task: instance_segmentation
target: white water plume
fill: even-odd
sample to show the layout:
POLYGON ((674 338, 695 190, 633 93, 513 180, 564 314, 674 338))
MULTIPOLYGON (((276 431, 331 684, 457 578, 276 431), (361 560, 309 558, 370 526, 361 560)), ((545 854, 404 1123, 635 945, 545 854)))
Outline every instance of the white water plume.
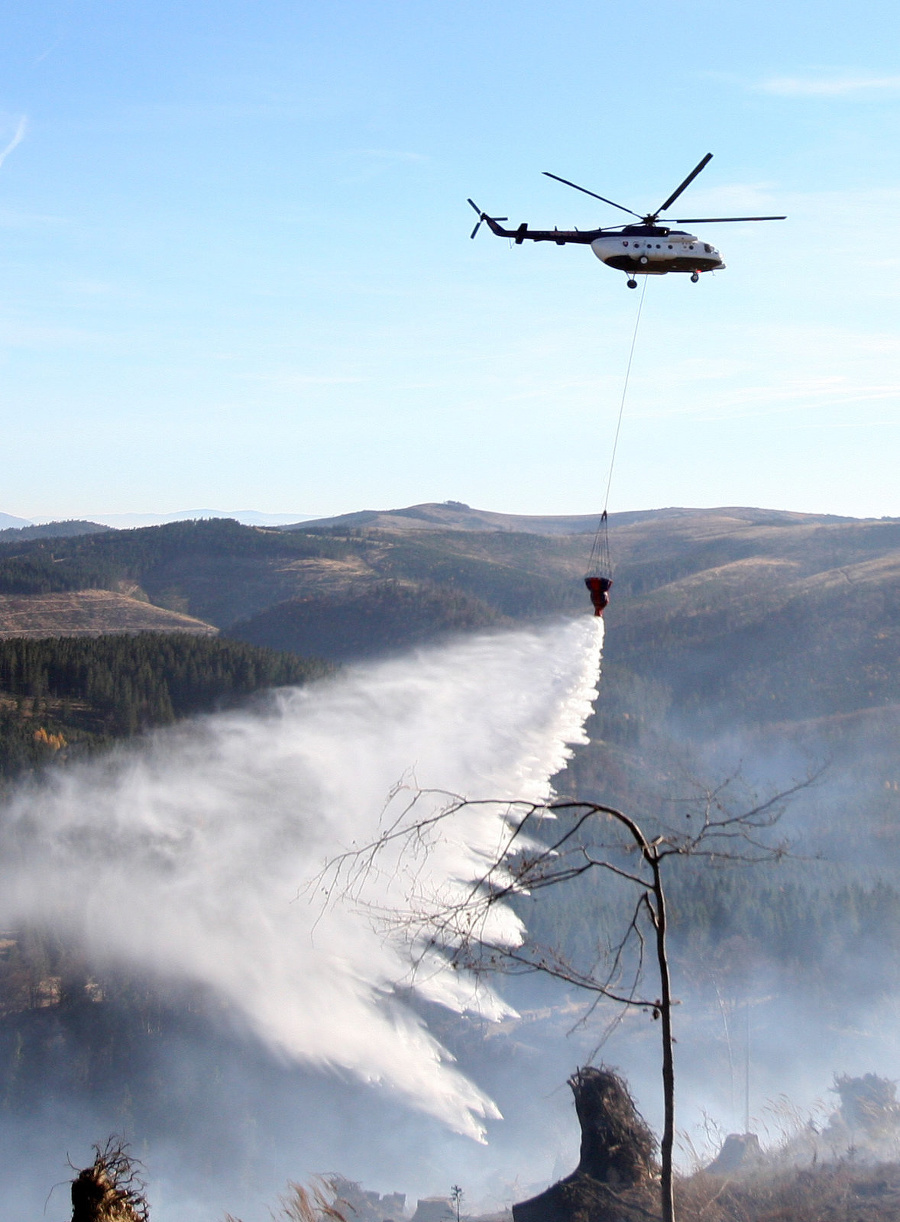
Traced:
MULTIPOLYGON (((196 719, 96 761, 64 769, 18 792, 2 814, 0 921, 8 929, 30 924, 51 928, 77 943, 93 964, 125 967, 212 990, 260 1038, 291 1060, 330 1066, 382 1085, 462 1133, 480 1138, 483 1119, 499 1115, 491 1101, 448 1062, 452 1060, 394 988, 410 978, 409 951, 377 931, 356 906, 339 901, 326 907, 301 891, 327 858, 376 836, 388 794, 402 777, 468 797, 540 800, 582 733, 596 691, 603 621, 585 618, 535 630, 472 637, 385 662, 349 669, 334 680, 276 693, 265 707, 196 719)), ((494 805, 464 810, 462 822, 436 841, 416 876, 438 889, 465 886, 500 842, 503 816, 494 805)), ((432 998, 461 1008, 469 1003, 448 970, 424 983, 432 998)), ((397 881, 374 870, 364 900, 377 907, 395 903, 397 881)), ((506 913, 507 935, 517 937, 517 919, 506 913)), ((502 1013, 502 1003, 482 997, 482 1005, 502 1013)))

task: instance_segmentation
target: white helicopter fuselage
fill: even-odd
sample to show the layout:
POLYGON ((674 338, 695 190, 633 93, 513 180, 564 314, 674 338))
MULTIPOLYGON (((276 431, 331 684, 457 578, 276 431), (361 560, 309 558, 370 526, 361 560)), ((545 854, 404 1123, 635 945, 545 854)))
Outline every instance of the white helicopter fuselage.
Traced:
POLYGON ((710 244, 687 232, 672 230, 662 226, 627 226, 623 231, 598 237, 591 242, 591 249, 606 265, 633 275, 660 275, 672 272, 698 273, 720 269, 726 267, 718 250, 710 244))

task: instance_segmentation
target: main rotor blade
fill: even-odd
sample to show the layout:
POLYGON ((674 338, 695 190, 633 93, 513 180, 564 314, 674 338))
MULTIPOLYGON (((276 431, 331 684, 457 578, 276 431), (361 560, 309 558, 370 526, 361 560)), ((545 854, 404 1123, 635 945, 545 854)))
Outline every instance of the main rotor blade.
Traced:
POLYGON ((732 222, 765 221, 787 219, 787 216, 756 216, 754 217, 702 218, 680 218, 673 220, 666 220, 667 224, 730 223, 732 222))
POLYGON ((687 177, 661 206, 654 215, 658 217, 662 213, 666 211, 678 197, 706 166, 713 157, 713 153, 708 153, 698 164, 687 177))
POLYGON ((614 202, 574 183, 561 177, 549 172, 542 172, 544 175, 571 187, 599 200, 639 218, 642 219, 639 214, 628 208, 614 202))

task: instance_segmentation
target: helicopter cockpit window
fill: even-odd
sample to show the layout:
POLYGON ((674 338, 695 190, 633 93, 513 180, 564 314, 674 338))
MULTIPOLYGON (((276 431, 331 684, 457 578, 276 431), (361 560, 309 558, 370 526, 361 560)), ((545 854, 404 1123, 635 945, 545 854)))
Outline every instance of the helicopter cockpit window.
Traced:
POLYGON ((704 247, 705 245, 705 250, 707 253, 711 253, 712 249, 711 245, 705 242, 704 247))

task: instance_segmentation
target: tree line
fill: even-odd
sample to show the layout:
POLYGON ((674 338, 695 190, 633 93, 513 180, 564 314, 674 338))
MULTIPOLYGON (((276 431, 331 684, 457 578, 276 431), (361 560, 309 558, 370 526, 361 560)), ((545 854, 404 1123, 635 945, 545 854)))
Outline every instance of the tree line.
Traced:
POLYGON ((229 707, 261 689, 304 683, 330 672, 325 663, 235 641, 182 634, 145 634, 91 638, 11 639, 0 641, 0 774, 8 777, 52 759, 66 759, 72 751, 87 750, 194 714, 229 707))

